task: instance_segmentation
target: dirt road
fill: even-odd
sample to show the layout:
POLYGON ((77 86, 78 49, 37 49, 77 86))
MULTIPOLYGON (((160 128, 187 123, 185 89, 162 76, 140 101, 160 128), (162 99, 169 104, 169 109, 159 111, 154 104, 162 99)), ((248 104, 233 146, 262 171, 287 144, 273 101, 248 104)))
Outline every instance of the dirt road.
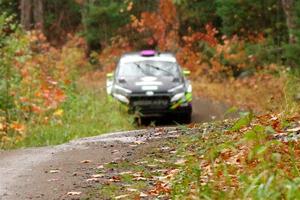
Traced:
POLYGON ((23 150, 0 152, 1 159, 0 164, 0 199, 6 200, 31 199, 74 199, 74 197, 67 195, 68 192, 84 190, 88 186, 85 181, 98 166, 106 163, 123 159, 131 159, 143 155, 143 152, 153 143, 164 138, 169 138, 176 137, 179 131, 174 128, 161 128, 154 129, 126 132, 112 134, 82 139, 70 142, 70 143, 54 147, 35 148, 23 150))
MULTIPOLYGON (((174 128, 160 128, 156 129, 152 129, 109 134, 107 135, 77 140, 63 145, 52 147, 35 148, 11 151, 0 151, 0 200, 7 200, 40 199, 75 199, 66 193, 79 190, 90 186, 85 183, 85 181, 96 167, 105 163, 121 159, 131 159, 135 157, 142 156, 142 152, 154 143, 164 138, 171 138, 177 135, 179 131, 174 128)), ((194 102, 194 121, 199 122, 210 121, 216 119, 222 119, 224 113, 227 109, 226 105, 212 103, 208 100, 202 99, 196 99, 194 102)))

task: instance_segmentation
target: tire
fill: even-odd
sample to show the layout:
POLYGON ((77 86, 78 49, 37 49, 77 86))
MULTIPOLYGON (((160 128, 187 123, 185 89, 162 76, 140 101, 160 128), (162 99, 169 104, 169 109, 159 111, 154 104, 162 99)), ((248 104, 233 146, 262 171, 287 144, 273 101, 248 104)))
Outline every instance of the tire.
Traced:
POLYGON ((182 123, 186 124, 190 124, 192 121, 192 113, 186 113, 181 115, 181 119, 182 123))

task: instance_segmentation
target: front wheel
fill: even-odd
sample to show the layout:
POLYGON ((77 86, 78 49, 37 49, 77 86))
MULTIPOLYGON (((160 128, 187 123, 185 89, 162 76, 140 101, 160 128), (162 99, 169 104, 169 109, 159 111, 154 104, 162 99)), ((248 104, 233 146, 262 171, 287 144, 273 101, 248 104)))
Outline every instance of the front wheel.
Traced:
POLYGON ((185 124, 190 124, 192 120, 192 113, 185 113, 180 116, 180 121, 185 124))

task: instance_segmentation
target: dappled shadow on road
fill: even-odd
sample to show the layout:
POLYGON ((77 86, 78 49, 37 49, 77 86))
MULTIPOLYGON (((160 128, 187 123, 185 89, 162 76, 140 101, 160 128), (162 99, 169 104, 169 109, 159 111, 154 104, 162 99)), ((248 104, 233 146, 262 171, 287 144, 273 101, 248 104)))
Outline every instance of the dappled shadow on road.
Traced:
MULTIPOLYGON (((192 123, 201 123, 214 121, 219 120, 223 120, 227 118, 230 118, 237 117, 237 114, 232 114, 226 115, 226 113, 230 108, 231 107, 223 103, 215 102, 214 102, 206 98, 199 97, 195 97, 193 101, 193 108, 192 123)), ((144 118, 142 121, 142 125, 145 126, 173 126, 177 125, 182 124, 182 120, 173 116, 162 116, 164 117, 148 118, 144 118)))

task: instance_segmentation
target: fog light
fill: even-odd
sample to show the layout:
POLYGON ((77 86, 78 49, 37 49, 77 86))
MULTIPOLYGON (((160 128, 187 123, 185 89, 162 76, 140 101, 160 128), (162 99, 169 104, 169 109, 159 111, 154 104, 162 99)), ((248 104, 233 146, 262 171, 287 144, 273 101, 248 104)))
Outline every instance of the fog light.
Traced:
POLYGON ((124 103, 129 104, 129 102, 128 98, 122 95, 118 94, 115 94, 114 92, 113 96, 120 101, 124 103))
POLYGON ((180 107, 185 107, 189 106, 189 103, 187 102, 182 104, 181 103, 180 107))

